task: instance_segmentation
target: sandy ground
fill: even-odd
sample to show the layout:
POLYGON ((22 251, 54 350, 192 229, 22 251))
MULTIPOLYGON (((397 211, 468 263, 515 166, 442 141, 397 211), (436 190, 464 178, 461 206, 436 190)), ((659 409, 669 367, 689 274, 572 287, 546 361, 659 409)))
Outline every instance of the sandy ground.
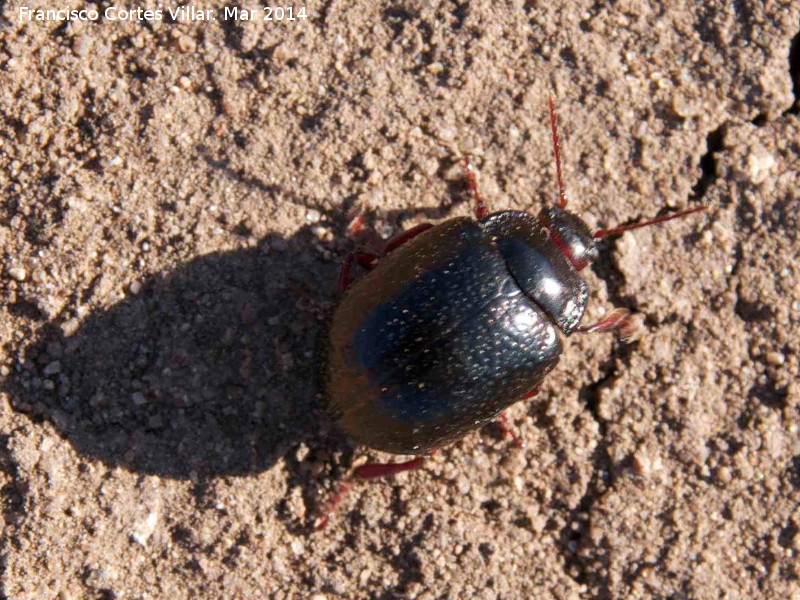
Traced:
POLYGON ((10 598, 800 598, 800 300, 798 59, 800 2, 681 2, 568 3, 410 0, 395 2, 327 0, 305 3, 307 19, 292 22, 180 21, 19 22, 19 3, 3 3, 0 25, 0 485, 2 489, 2 596, 10 598), (638 343, 622 344, 609 335, 571 336, 563 359, 534 401, 514 405, 509 416, 528 447, 516 450, 490 426, 435 456, 426 469, 354 490, 325 532, 313 532, 313 522, 338 478, 365 455, 321 417, 313 383, 315 340, 334 302, 338 265, 351 243, 343 236, 349 210, 362 203, 384 236, 423 221, 471 213, 456 157, 467 150, 476 156, 481 188, 492 208, 537 211, 556 194, 545 102, 551 88, 557 96, 570 206, 593 227, 606 227, 707 201, 709 213, 603 242, 603 258, 584 274, 591 288, 589 320, 618 305, 640 313, 646 330, 638 343))

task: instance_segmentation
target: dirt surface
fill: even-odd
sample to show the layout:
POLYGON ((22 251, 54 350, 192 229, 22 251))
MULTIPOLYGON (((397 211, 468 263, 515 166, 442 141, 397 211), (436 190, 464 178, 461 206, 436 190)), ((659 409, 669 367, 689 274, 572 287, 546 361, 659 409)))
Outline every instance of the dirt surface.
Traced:
MULTIPOLYGON (((540 3, 536 2, 331 0, 305 3, 307 19, 290 22, 195 20, 121 21, 19 22, 19 3, 3 3, 0 25, 0 484, 2 497, 2 598, 800 598, 800 300, 798 59, 800 2, 678 3, 540 3), (558 98, 569 205, 593 227, 608 227, 707 201, 709 212, 604 241, 602 259, 584 273, 592 291, 587 321, 617 305, 640 313, 645 334, 627 345, 609 335, 571 336, 560 364, 534 400, 513 406, 508 415, 528 447, 517 450, 491 426, 436 455, 426 469, 354 490, 325 531, 313 532, 314 521, 338 479, 365 455, 319 415, 314 383, 315 340, 334 301, 338 265, 351 243, 343 236, 349 210, 364 204, 381 234, 471 211, 456 157, 473 153, 482 191, 492 208, 537 211, 556 195, 547 113, 549 90, 558 98)), ((30 9, 60 8, 31 1, 30 9)))

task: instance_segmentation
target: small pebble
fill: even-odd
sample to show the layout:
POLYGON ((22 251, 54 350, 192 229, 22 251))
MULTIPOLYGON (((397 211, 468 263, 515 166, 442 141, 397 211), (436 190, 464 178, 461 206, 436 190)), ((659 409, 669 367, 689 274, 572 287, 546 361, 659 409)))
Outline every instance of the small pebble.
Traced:
POLYGON ((130 286, 130 290, 132 294, 137 294, 141 291, 142 287, 141 283, 137 281, 134 281, 130 286))
POLYGON ((296 58, 296 53, 289 45, 285 43, 281 43, 274 49, 273 54, 273 58, 276 60, 286 62, 295 58, 296 58))
POLYGON ((732 474, 730 468, 726 466, 722 466, 717 470, 716 475, 716 480, 720 483, 726 483, 730 482, 732 478, 732 474))
POLYGON ((73 318, 64 322, 61 326, 62 333, 65 338, 69 338, 76 333, 79 327, 80 323, 77 319, 73 318))
POLYGON ((438 132, 438 137, 443 140, 448 141, 454 139, 457 132, 456 127, 447 126, 443 126, 438 132))
POLYGON ((372 171, 376 169, 379 164, 376 157, 371 150, 369 150, 363 154, 362 159, 362 164, 366 170, 372 171))
POLYGON ((0 376, 7 377, 10 373, 11 372, 8 366, 4 365, 0 365, 0 376))
POLYGON ((431 157, 422 164, 422 169, 425 174, 429 176, 433 176, 437 173, 440 168, 440 163, 435 157, 431 157))
POLYGON ((27 276, 27 273, 25 269, 21 267, 13 267, 8 269, 8 273, 11 278, 17 281, 21 282, 25 280, 27 276))
POLYGON ((429 72, 433 74, 437 74, 441 73, 444 69, 443 63, 437 61, 429 64, 426 68, 429 72))
POLYGON ((158 522, 159 514, 158 510, 154 510, 143 520, 135 523, 130 533, 132 539, 137 543, 143 547, 147 547, 147 542, 154 531, 158 522))
POLYGON ((652 463, 649 457, 645 453, 641 452, 637 452, 633 458, 633 465, 636 472, 638 474, 645 477, 649 475, 652 467, 652 463))
POLYGON ((91 49, 93 42, 90 36, 86 35, 80 35, 75 38, 72 46, 73 52, 77 55, 75 56, 84 57, 88 54, 91 49))
POLYGON ((182 52, 193 52, 196 48, 196 43, 194 39, 186 35, 181 35, 178 39, 178 46, 182 52))
POLYGON ((45 376, 53 375, 59 373, 61 369, 60 361, 52 361, 45 367, 43 372, 45 376))
POLYGON ((131 398, 135 406, 141 406, 145 404, 146 403, 146 399, 142 393, 140 392, 136 392, 131 395, 131 398))
POLYGON ((782 353, 775 351, 770 351, 766 353, 765 359, 768 363, 776 365, 783 365, 785 362, 785 357, 782 353))

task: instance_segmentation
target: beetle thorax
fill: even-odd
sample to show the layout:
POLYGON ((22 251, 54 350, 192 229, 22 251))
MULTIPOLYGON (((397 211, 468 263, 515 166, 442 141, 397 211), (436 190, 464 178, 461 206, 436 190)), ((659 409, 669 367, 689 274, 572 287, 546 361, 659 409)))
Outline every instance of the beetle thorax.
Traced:
MULTIPOLYGON (((535 216, 519 211, 502 211, 491 215, 480 224, 491 239, 504 260, 506 268, 520 289, 543 310, 565 335, 569 335, 579 323, 583 315, 588 295, 586 285, 567 255, 554 240, 551 233, 535 216)), ((573 244, 575 257, 582 257, 577 241, 573 244)), ((566 237, 572 230, 565 227, 562 237, 566 237)))

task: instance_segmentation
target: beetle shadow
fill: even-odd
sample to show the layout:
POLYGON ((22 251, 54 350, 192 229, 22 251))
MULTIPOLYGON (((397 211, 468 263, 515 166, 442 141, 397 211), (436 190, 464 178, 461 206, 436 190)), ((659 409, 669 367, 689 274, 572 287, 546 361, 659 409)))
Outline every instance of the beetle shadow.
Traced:
MULTIPOLYGON (((340 260, 332 257, 343 244, 320 242, 309 224, 290 237, 269 234, 253 248, 203 255, 167 273, 152 275, 111 307, 95 310, 76 325, 62 319, 41 325, 36 336, 21 349, 18 372, 0 382, 14 409, 36 422, 49 421, 80 455, 137 473, 194 481, 199 503, 209 482, 220 476, 239 476, 266 471, 284 457, 290 487, 299 486, 313 506, 341 469, 333 468, 330 475, 310 476, 307 462, 328 461, 336 454, 344 467, 352 461, 355 445, 329 422, 322 404, 319 381, 320 346, 336 296, 340 260), (303 460, 296 458, 302 443, 310 449, 303 460)), ((450 208, 386 211, 386 219, 393 223, 412 215, 446 216, 450 208)), ((321 217, 333 231, 344 231, 344 218, 325 212, 321 217)), ((290 528, 305 529, 307 524, 286 523, 290 528)), ((103 283, 99 276, 87 296, 103 283)))
POLYGON ((314 384, 315 339, 335 298, 336 263, 325 259, 308 226, 289 238, 269 234, 256 248, 204 255, 168 273, 153 275, 111 307, 93 312, 74 328, 69 322, 42 326, 39 336, 22 350, 23 368, 6 386, 14 408, 37 420, 47 420, 81 454, 136 472, 180 479, 195 479, 260 472, 270 468, 291 448, 319 436, 319 395, 314 384))

